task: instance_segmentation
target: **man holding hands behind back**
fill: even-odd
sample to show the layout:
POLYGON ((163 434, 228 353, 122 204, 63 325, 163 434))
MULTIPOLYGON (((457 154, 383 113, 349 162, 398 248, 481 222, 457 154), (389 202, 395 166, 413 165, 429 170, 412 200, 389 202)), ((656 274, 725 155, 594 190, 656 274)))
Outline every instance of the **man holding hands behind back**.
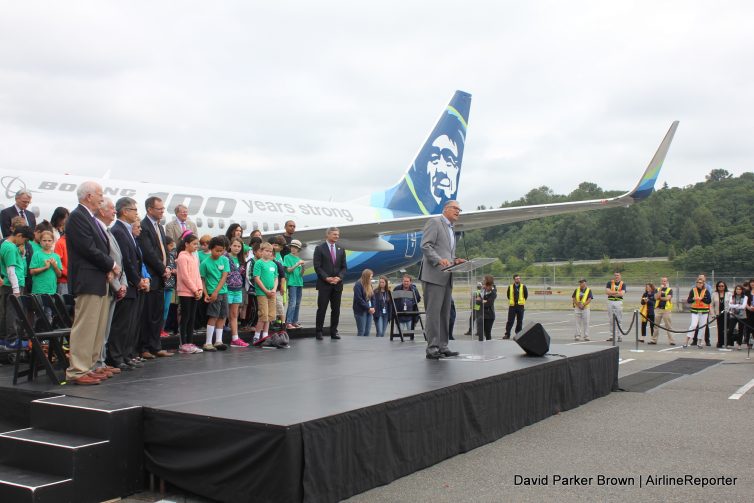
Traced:
POLYGON ((429 219, 424 226, 421 245, 423 256, 419 278, 423 283, 427 325, 427 340, 426 359, 439 359, 443 357, 457 356, 458 352, 452 351, 448 348, 449 324, 452 296, 452 273, 443 271, 446 267, 466 261, 455 257, 456 240, 453 225, 459 218, 462 209, 456 200, 449 200, 444 204, 442 214, 429 219))

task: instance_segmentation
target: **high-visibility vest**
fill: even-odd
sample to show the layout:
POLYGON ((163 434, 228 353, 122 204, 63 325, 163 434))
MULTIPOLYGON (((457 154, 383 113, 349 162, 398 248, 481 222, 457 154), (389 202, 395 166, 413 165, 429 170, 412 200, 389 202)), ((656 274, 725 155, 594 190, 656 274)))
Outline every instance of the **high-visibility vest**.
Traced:
POLYGON ((589 298, 590 290, 590 288, 588 288, 582 293, 578 287, 575 291, 575 297, 576 303, 580 303, 585 304, 589 298), (582 294, 582 296, 581 297, 578 295, 582 294))
MULTIPOLYGON (((667 297, 672 291, 673 290, 669 287, 663 289, 662 288, 658 291, 662 294, 660 295, 667 297)), ((665 305, 664 309, 670 311, 672 311, 672 301, 668 300, 665 305)), ((660 302, 663 302, 658 298, 655 303, 655 308, 659 308, 660 302)))
MULTIPOLYGON (((615 281, 613 279, 611 282, 611 290, 615 291, 619 291, 622 289, 624 282, 622 281, 618 284, 616 289, 615 281)), ((624 299, 621 297, 612 296, 608 295, 608 300, 613 301, 621 301, 624 299)))
POLYGON ((706 288, 701 289, 701 293, 695 286, 693 289, 695 299, 691 305, 690 309, 692 313, 700 313, 709 312, 710 304, 704 302, 704 297, 706 293, 706 288), (698 297, 698 299, 695 298, 698 297))
MULTIPOLYGON (((518 289, 518 305, 524 306, 526 300, 523 295, 523 288, 524 286, 521 282, 518 289)), ((510 284, 508 290, 509 306, 515 306, 514 299, 514 284, 510 284)))

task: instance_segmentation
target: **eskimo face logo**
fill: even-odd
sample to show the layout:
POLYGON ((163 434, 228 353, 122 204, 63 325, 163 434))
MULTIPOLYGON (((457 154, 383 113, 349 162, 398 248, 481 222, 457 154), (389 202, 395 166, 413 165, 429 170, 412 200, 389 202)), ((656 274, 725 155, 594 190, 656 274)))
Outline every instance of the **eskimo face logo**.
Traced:
POLYGON ((430 155, 427 164, 427 173, 429 176, 431 194, 437 203, 453 198, 457 190, 458 180, 460 170, 458 160, 458 148, 454 141, 447 135, 441 135, 434 140, 430 148, 430 155))
POLYGON ((5 199, 13 199, 19 190, 23 190, 27 188, 25 182, 21 178, 14 176, 5 176, 0 179, 0 184, 5 191, 5 199))

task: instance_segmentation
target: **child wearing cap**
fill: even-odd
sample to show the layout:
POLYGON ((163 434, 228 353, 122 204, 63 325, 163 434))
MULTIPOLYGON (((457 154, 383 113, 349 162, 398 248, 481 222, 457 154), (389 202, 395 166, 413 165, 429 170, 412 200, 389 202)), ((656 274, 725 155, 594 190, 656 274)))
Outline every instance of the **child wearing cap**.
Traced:
POLYGON ((286 329, 301 328, 298 322, 303 286, 303 272, 305 262, 299 256, 302 244, 299 240, 293 239, 290 244, 291 253, 286 255, 283 260, 287 282, 288 290, 288 306, 286 316, 287 324, 286 329))

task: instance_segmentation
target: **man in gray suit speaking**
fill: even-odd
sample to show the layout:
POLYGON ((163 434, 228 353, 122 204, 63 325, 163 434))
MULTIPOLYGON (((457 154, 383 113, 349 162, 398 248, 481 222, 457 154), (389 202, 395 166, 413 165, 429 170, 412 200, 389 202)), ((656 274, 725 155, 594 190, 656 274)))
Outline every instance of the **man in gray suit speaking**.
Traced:
POLYGON ((427 340, 426 359, 439 359, 443 357, 457 356, 458 352, 452 351, 448 348, 449 330, 449 320, 452 297, 452 273, 442 271, 446 267, 466 261, 455 257, 456 240, 453 225, 459 218, 462 209, 456 200, 449 200, 445 204, 441 215, 429 219, 424 226, 421 245, 423 256, 419 278, 423 284, 427 326, 427 340))

